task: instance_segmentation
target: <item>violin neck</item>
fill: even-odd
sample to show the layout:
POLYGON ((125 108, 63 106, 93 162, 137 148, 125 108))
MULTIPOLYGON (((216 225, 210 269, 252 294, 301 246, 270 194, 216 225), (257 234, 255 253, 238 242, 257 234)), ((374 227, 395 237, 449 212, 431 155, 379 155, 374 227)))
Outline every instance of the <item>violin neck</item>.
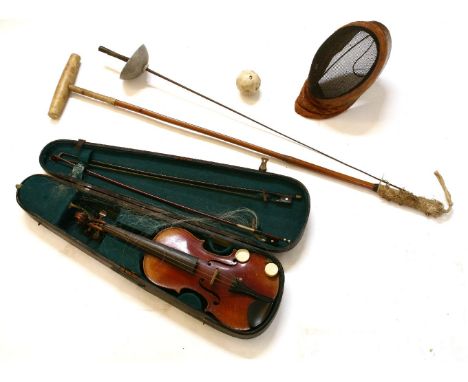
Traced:
POLYGON ((100 230, 139 248, 144 251, 146 255, 151 255, 167 262, 181 269, 190 273, 194 273, 198 263, 198 259, 191 255, 177 249, 169 247, 165 245, 149 239, 116 226, 105 223, 99 226, 100 230))

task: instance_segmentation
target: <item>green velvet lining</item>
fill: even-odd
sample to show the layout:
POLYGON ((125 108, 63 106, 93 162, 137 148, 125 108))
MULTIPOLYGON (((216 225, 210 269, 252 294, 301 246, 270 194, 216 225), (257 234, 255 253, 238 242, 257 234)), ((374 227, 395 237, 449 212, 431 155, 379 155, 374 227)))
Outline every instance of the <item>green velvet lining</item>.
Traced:
POLYGON ((99 253, 115 262, 125 268, 143 277, 144 276, 141 267, 141 262, 144 254, 139 249, 125 243, 120 240, 108 235, 106 235, 102 240, 99 249, 99 253))
POLYGON ((60 183, 56 182, 53 178, 45 176, 34 176, 27 179, 21 184, 21 188, 18 192, 18 197, 22 205, 27 211, 37 215, 54 225, 58 225, 67 210, 70 203, 74 198, 77 192, 72 188, 60 183))
POLYGON ((203 304, 200 298, 197 294, 189 292, 184 292, 186 293, 181 293, 179 297, 178 297, 181 301, 197 310, 202 311, 203 307, 203 304))

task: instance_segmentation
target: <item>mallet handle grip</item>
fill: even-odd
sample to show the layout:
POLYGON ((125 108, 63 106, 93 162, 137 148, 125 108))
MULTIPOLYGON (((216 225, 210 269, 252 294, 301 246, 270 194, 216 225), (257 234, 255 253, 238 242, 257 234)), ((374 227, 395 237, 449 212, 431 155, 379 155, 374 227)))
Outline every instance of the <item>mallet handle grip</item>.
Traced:
POLYGON ((103 95, 103 94, 98 93, 73 85, 69 85, 69 91, 78 94, 97 100, 111 105, 115 107, 116 100, 115 98, 103 95))
POLYGON ((79 68, 80 64, 80 56, 73 53, 70 57, 63 71, 57 86, 53 97, 51 103, 48 114, 50 118, 54 119, 58 119, 61 115, 68 99, 70 94, 70 90, 69 87, 75 83, 79 68))

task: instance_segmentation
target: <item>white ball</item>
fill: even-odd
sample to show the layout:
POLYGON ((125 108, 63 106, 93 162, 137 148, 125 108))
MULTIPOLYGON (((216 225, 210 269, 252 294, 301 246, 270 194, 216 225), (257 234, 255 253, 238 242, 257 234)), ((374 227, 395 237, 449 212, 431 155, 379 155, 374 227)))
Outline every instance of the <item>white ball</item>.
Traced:
POLYGON ((251 70, 243 70, 236 79, 236 83, 237 87, 242 94, 247 95, 253 95, 258 92, 261 82, 259 75, 255 72, 251 70))

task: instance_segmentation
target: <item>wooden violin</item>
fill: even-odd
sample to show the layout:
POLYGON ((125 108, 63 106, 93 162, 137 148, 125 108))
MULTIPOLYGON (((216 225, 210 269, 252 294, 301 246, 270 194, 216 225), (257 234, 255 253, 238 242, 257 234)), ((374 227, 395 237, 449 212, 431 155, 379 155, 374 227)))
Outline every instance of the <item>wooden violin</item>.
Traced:
POLYGON ((84 211, 75 213, 76 221, 83 223, 96 232, 104 232, 136 246, 145 252, 142 265, 145 276, 156 285, 180 293, 187 290, 195 292, 204 300, 204 311, 210 314, 226 327, 236 330, 249 330, 259 326, 267 319, 280 290, 279 266, 265 256, 242 249, 234 250, 229 256, 220 256, 207 251, 203 246, 204 242, 185 229, 173 227, 160 231, 152 240, 119 227, 107 223, 102 219, 92 219, 84 211))

